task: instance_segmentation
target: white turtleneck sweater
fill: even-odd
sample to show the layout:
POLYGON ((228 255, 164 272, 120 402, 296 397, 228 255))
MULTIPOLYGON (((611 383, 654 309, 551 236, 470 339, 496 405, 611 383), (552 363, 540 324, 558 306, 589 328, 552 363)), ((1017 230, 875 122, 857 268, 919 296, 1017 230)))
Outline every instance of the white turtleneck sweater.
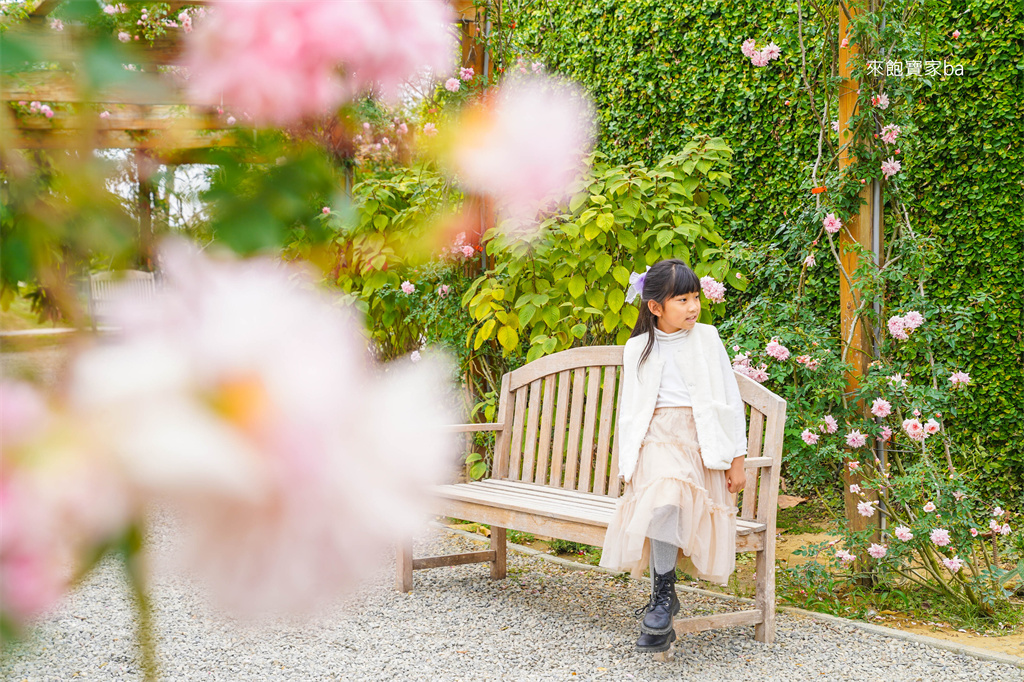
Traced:
POLYGON ((655 326, 655 346, 658 353, 666 361, 663 369, 661 382, 655 409, 663 407, 692 406, 692 400, 684 379, 680 372, 676 363, 670 360, 689 334, 689 330, 681 329, 671 334, 664 332, 655 326))

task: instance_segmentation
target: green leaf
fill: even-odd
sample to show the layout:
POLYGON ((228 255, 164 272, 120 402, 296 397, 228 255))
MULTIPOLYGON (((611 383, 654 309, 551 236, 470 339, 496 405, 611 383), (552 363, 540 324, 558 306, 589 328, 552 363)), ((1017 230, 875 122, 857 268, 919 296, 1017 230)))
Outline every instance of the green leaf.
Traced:
POLYGON ((717 202, 727 207, 730 207, 730 204, 728 200, 725 195, 718 191, 710 191, 710 197, 717 202))
POLYGON ((572 327, 570 331, 572 335, 579 339, 583 338, 586 333, 587 328, 585 324, 580 323, 572 327))
POLYGON ((589 195, 585 193, 578 193, 571 198, 569 206, 570 212, 576 213, 579 208, 586 202, 589 197, 589 195))
POLYGON ((604 295, 603 291, 597 288, 591 288, 586 295, 586 299, 589 304, 595 308, 602 308, 604 305, 604 295))
POLYGON ((525 329, 533 319, 537 310, 537 306, 530 304, 521 309, 519 313, 519 319, 520 327, 525 329))
POLYGON ((508 326, 504 326, 499 329, 497 336, 499 342, 506 351, 511 351, 516 348, 519 342, 519 338, 516 330, 508 326))
POLYGON ((657 235, 657 242, 660 248, 664 248, 671 242, 675 235, 672 230, 660 230, 657 235))
POLYGON ((617 327, 621 319, 619 314, 611 311, 609 311, 604 315, 603 322, 606 331, 610 333, 617 327))
POLYGON ((389 222, 387 216, 381 214, 377 214, 373 219, 373 224, 378 230, 382 230, 386 228, 389 222))
POLYGON ((584 228, 583 232, 584 238, 588 241, 592 241, 598 237, 602 232, 598 222, 590 222, 584 228))
POLYGON ((607 302, 608 306, 613 312, 618 313, 622 308, 624 304, 624 294, 623 290, 615 288, 608 291, 607 302))
POLYGON ((620 244, 627 249, 631 251, 636 250, 637 246, 637 240, 635 235, 628 230, 620 230, 617 236, 620 244))
POLYGON ((583 295, 585 288, 585 282, 584 278, 581 274, 577 273, 569 280, 568 288, 570 295, 575 298, 579 298, 583 295))
POLYGON ((611 213, 601 213, 596 220, 596 224, 603 230, 610 230, 614 225, 614 215, 611 213))
POLYGON ((623 287, 628 287, 630 272, 625 267, 618 265, 612 271, 613 278, 623 287))
POLYGON ((607 273, 613 262, 612 257, 606 253, 602 253, 595 259, 595 269, 598 274, 602 276, 607 273))
POLYGON ((623 307, 622 320, 625 324, 625 325, 631 329, 635 327, 639 314, 639 309, 632 305, 623 307))

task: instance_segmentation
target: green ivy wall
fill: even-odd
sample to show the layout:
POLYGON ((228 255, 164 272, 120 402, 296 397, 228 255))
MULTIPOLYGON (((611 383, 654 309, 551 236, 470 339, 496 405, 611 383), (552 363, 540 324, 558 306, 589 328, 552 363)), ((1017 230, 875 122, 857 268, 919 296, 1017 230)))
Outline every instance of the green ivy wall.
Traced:
MULTIPOLYGON (((651 162, 679 148, 696 132, 722 137, 734 150, 731 207, 717 209, 716 222, 731 239, 768 244, 781 223, 809 197, 810 169, 817 154, 818 130, 801 87, 796 2, 690 2, 667 0, 601 0, 583 3, 566 0, 531 3, 517 18, 515 39, 553 70, 584 84, 598 105, 601 128, 600 149, 614 160, 651 162), (758 69, 739 53, 742 40, 754 37, 760 46, 773 39, 782 49, 782 58, 758 69)), ((1024 480, 1024 201, 1024 19, 1017 0, 932 1, 928 4, 927 24, 908 27, 919 34, 924 55, 904 55, 898 59, 941 59, 965 65, 963 76, 948 76, 920 86, 909 109, 917 129, 904 131, 912 140, 903 156, 903 181, 913 187, 912 222, 916 229, 937 239, 945 264, 928 275, 927 291, 943 303, 961 303, 968 295, 984 294, 987 322, 976 328, 963 328, 956 342, 955 364, 973 377, 973 410, 959 418, 959 444, 969 446, 976 436, 988 452, 963 461, 1002 492, 1019 498, 1019 481, 1024 480), (949 37, 954 28, 963 32, 958 42, 949 37)), ((823 50, 836 50, 836 19, 828 27, 805 6, 803 27, 812 79, 823 50)), ((823 317, 834 319, 838 331, 838 293, 818 302, 823 317)))

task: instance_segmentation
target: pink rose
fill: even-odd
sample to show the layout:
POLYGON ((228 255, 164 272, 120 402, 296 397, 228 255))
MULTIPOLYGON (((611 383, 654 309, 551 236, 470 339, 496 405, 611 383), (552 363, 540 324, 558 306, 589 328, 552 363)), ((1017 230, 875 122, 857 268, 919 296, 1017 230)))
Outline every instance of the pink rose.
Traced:
POLYGON ((804 259, 803 264, 806 267, 810 268, 816 265, 816 260, 814 255, 810 254, 804 259))
POLYGON ((928 421, 924 423, 923 427, 927 435, 932 435, 938 432, 941 428, 939 423, 933 419, 929 419, 928 421))
POLYGON ((949 533, 946 529, 937 528, 931 531, 930 536, 931 541, 937 546, 945 546, 950 544, 951 540, 949 533))
POLYGON ((407 280, 402 282, 401 287, 402 291, 407 294, 412 294, 415 290, 415 286, 409 281, 407 280))
POLYGON ((445 89, 451 92, 458 92, 460 88, 460 81, 455 78, 449 78, 444 85, 445 89))
POLYGON ((820 436, 814 433, 809 429, 805 429, 801 434, 801 438, 809 445, 815 445, 818 441, 820 436))
POLYGON ((892 435, 892 430, 887 426, 882 428, 880 434, 875 438, 883 442, 888 442, 892 435))
POLYGON ((846 436, 846 441, 847 445, 853 448, 858 448, 863 446, 866 442, 866 436, 856 429, 850 431, 846 436))
POLYGON ((790 354, 789 350, 783 345, 779 344, 777 340, 773 338, 767 345, 765 351, 769 356, 779 361, 784 361, 789 358, 790 354))
POLYGON ((886 179, 890 178, 901 171, 901 163, 892 157, 882 162, 881 169, 886 179))
POLYGON ((828 213, 823 221, 823 226, 827 233, 833 234, 840 231, 842 227, 842 224, 839 218, 833 213, 828 213))
POLYGON ((923 506, 923 510, 928 513, 935 511, 936 507, 933 503, 929 501, 923 506))
POLYGON ((961 371, 957 371, 952 374, 949 379, 953 388, 957 388, 960 386, 965 386, 970 384, 970 378, 968 374, 961 371))
POLYGON ((725 285, 710 276, 705 276, 700 278, 700 282, 702 290, 706 298, 713 303, 719 303, 724 302, 725 292, 725 285))
POLYGON ((868 549, 869 555, 876 559, 880 559, 884 557, 887 553, 887 549, 885 546, 874 543, 872 543, 868 549))
POLYGON ((838 424, 835 418, 831 415, 827 415, 823 418, 824 424, 818 428, 823 432, 826 432, 830 434, 835 433, 838 429, 838 424))
POLYGON ((909 541, 913 539, 913 534, 909 528, 901 525, 896 528, 894 532, 896 537, 901 541, 905 542, 909 541))
POLYGON ((891 404, 883 398, 878 398, 873 401, 871 409, 871 413, 877 417, 884 418, 888 416, 891 412, 891 404))
POLYGON ((943 557, 942 562, 951 572, 955 573, 959 571, 965 563, 956 556, 955 555, 952 559, 943 557))

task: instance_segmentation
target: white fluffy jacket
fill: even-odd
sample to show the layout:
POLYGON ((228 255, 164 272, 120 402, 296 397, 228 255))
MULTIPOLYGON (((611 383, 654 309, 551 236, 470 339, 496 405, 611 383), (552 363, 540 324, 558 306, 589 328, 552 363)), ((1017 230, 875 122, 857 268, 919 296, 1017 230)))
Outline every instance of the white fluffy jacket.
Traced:
MULTIPOLYGON (((730 467, 734 457, 746 455, 745 420, 735 376, 730 372, 724 376, 720 354, 727 355, 714 325, 697 323, 673 358, 686 382, 693 402, 693 412, 702 458, 707 469, 725 470, 730 467)), ((640 447, 649 426, 656 405, 665 359, 659 356, 656 343, 638 375, 639 360, 650 334, 643 334, 627 340, 623 353, 623 382, 618 413, 619 447, 618 460, 619 476, 629 482, 637 464, 640 447)))

